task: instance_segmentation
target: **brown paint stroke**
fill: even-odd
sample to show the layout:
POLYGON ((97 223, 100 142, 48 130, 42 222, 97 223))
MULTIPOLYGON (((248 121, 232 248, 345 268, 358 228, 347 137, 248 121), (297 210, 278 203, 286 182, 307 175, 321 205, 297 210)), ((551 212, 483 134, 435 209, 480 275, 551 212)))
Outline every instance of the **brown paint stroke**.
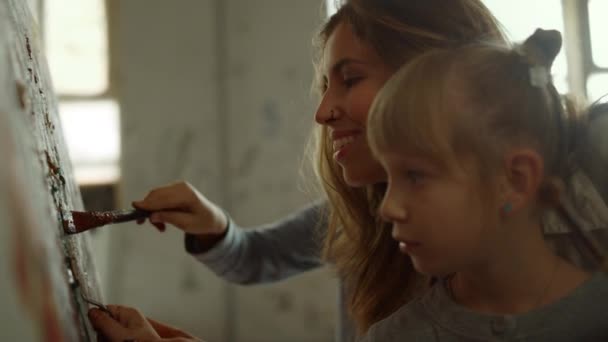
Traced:
POLYGON ((60 173, 60 169, 52 160, 49 153, 45 150, 44 152, 46 157, 47 167, 48 165, 50 172, 51 170, 51 175, 57 175, 60 173))
POLYGON ((24 109, 26 108, 26 101, 25 94, 26 90, 25 86, 21 83, 20 82, 16 82, 16 86, 19 103, 21 108, 24 109))
POLYGON ((32 55, 32 51, 30 43, 30 40, 28 36, 25 37, 26 41, 26 47, 28 54, 30 60, 33 60, 32 55))

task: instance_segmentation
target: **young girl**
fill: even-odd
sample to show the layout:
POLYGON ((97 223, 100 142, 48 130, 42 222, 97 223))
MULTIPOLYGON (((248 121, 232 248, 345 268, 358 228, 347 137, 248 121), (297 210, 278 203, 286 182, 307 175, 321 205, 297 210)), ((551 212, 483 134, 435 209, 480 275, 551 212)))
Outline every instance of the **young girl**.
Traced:
POLYGON ((604 314, 608 299, 608 278, 602 273, 590 274, 554 254, 542 235, 543 216, 553 208, 560 209, 567 200, 565 191, 573 176, 582 172, 576 151, 584 149, 586 129, 582 118, 566 114, 560 98, 550 80, 550 67, 561 46, 561 37, 558 32, 537 30, 522 46, 512 49, 489 45, 477 45, 448 50, 436 50, 420 56, 396 73, 377 97, 369 116, 368 135, 372 150, 387 172, 388 187, 380 208, 381 217, 392 223, 392 234, 402 253, 409 255, 416 270, 436 279, 430 290, 371 327, 363 341, 487 341, 491 340, 536 341, 606 341, 608 336, 604 314))

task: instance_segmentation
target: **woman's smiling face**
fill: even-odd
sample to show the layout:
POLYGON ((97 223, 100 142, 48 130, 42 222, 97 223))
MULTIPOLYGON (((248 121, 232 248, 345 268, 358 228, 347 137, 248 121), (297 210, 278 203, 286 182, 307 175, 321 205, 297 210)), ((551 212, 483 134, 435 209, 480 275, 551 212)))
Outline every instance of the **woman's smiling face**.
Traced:
POLYGON ((366 138, 366 128, 368 112, 377 93, 395 71, 384 63, 374 50, 355 35, 349 24, 341 23, 336 28, 328 40, 325 47, 321 67, 321 71, 324 81, 324 92, 315 116, 316 122, 327 127, 329 137, 333 143, 334 160, 341 166, 344 178, 347 184, 354 187, 358 187, 385 181, 386 176, 381 166, 373 157, 366 138))

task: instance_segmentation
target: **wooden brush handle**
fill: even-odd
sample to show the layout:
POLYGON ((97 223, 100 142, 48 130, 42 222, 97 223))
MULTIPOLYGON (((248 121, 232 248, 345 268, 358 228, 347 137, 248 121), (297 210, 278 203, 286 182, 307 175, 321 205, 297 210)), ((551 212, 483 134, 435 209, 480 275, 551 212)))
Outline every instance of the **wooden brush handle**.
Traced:
POLYGON ((104 214, 108 214, 111 219, 108 223, 118 223, 130 221, 140 219, 147 218, 151 212, 138 209, 134 209, 132 210, 119 210, 107 212, 104 214))
POLYGON ((116 223, 120 223, 134 220, 147 218, 151 212, 137 209, 133 209, 131 210, 99 211, 81 212, 83 211, 71 211, 72 216, 72 220, 64 220, 63 224, 64 226, 64 231, 68 234, 74 234, 89 230, 98 227, 116 223))

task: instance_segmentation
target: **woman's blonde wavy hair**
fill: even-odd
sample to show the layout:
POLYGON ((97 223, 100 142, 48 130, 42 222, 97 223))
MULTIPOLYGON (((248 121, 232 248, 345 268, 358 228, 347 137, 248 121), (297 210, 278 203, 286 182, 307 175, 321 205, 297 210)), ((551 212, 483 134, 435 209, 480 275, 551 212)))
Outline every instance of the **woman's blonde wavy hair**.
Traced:
MULTIPOLYGON (((323 252, 325 259, 334 264, 347 292, 348 309, 360 332, 364 332, 374 323, 386 317, 409 300, 419 286, 425 282, 415 271, 408 257, 399 253, 396 243, 391 237, 390 226, 380 220, 377 211, 385 190, 385 184, 375 184, 355 189, 347 185, 342 175, 342 171, 332 158, 333 148, 326 127, 320 127, 315 134, 315 170, 329 202, 327 214, 328 226, 323 241, 323 252)), ((480 0, 347 0, 340 4, 338 10, 322 27, 315 42, 316 50, 314 61, 317 72, 317 80, 322 79, 319 69, 325 44, 338 25, 342 23, 348 24, 359 39, 373 48, 386 64, 397 70, 400 66, 417 55, 436 48, 450 48, 481 40, 486 41, 506 42, 501 29, 493 16, 480 0)))

